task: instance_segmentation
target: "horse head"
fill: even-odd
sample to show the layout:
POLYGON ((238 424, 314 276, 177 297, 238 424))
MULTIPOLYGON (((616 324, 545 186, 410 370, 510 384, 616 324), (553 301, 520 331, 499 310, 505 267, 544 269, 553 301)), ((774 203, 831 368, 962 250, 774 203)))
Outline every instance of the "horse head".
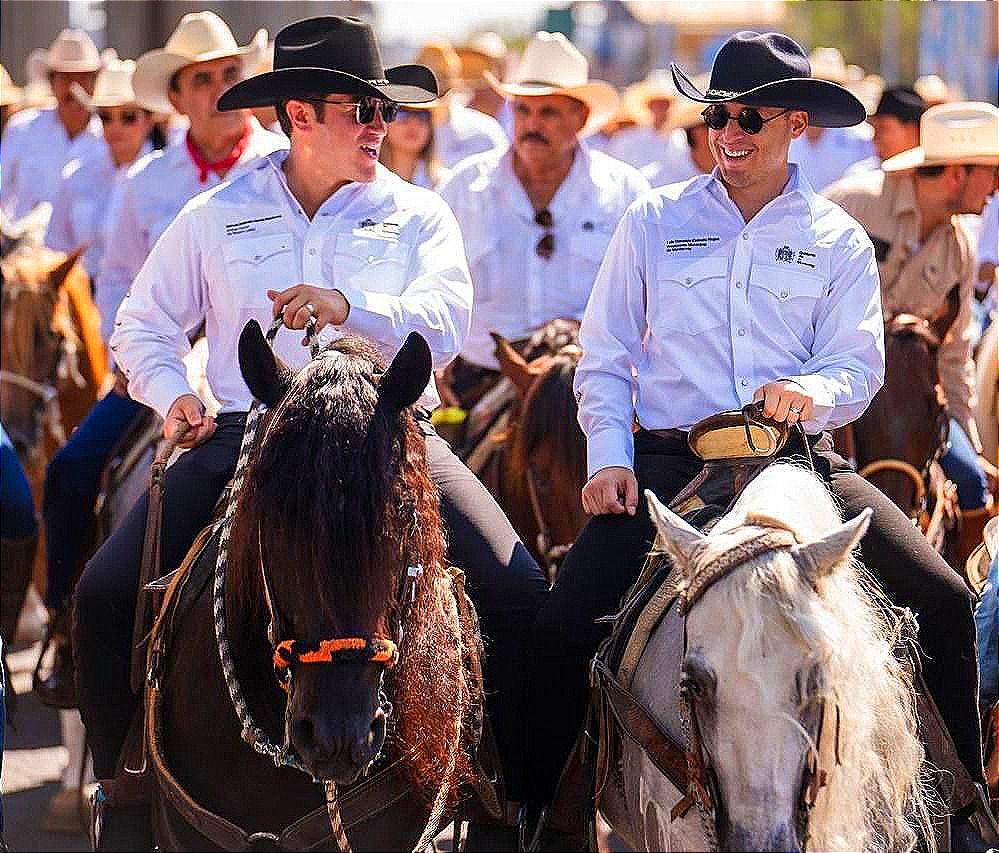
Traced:
POLYGON ((858 471, 880 460, 899 461, 909 467, 886 465, 866 476, 907 513, 917 507, 921 484, 911 472, 924 472, 926 464, 942 451, 947 429, 946 402, 940 383, 937 360, 938 350, 951 332, 960 308, 960 287, 955 284, 939 312, 928 320, 903 313, 887 318, 885 328, 886 373, 884 385, 862 417, 853 424, 854 449, 858 471))
POLYGON ((850 556, 868 527, 871 510, 844 524, 820 481, 804 469, 778 463, 761 473, 708 536, 698 532, 646 491, 651 515, 658 530, 657 546, 672 561, 680 611, 685 619, 679 697, 689 723, 688 764, 700 769, 720 850, 864 849, 908 849, 914 837, 906 809, 919 800, 922 748, 913 732, 913 690, 892 652, 895 638, 887 611, 874 606, 850 556))
POLYGON ((67 291, 72 282, 74 270, 83 270, 77 265, 82 249, 65 256, 45 250, 16 256, 0 261, 0 288, 2 292, 0 350, 0 408, 5 426, 20 457, 25 460, 39 447, 43 434, 45 413, 53 410, 58 417, 57 403, 58 384, 81 344, 72 313, 67 291))
MULTIPOLYGON (((461 667, 460 651, 442 634, 449 609, 441 597, 446 577, 438 498, 429 476, 423 440, 411 410, 429 380, 432 360, 425 340, 411 334, 388 368, 370 342, 355 337, 341 338, 296 374, 276 357, 253 320, 239 339, 239 363, 252 394, 271 409, 266 431, 250 467, 236 508, 226 577, 228 622, 244 630, 243 648, 259 648, 268 632, 271 640, 252 663, 260 677, 272 655, 286 692, 284 719, 286 741, 315 778, 351 782, 375 760, 385 743, 391 708, 385 696, 391 682, 394 702, 405 712, 395 722, 402 740, 416 725, 406 726, 410 716, 448 715, 456 709, 439 693, 442 687, 413 686, 416 675, 434 664, 425 657, 437 654, 442 684, 451 686, 448 667, 461 667)), ((425 744, 406 744, 417 753, 425 744)))

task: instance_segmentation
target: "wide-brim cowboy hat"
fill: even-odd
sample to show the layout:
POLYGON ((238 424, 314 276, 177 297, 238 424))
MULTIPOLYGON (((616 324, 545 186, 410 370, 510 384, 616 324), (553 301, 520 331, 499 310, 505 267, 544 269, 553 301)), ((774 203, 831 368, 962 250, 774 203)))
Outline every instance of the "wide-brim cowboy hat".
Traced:
POLYGON ((0 107, 4 107, 21 103, 25 91, 20 87, 15 85, 5 67, 0 63, 0 107))
POLYGON ((115 60, 107 63, 98 74, 93 95, 88 94, 77 82, 72 84, 71 91, 78 101, 89 110, 138 104, 132 83, 136 65, 132 60, 115 60))
POLYGON ((654 69, 645 78, 628 86, 623 96, 626 99, 631 99, 645 107, 653 100, 666 100, 673 101, 677 99, 679 94, 668 69, 654 69))
POLYGON ((284 28, 276 36, 274 46, 274 70, 245 80, 232 87, 220 99, 217 107, 221 110, 273 106, 285 98, 307 95, 332 93, 374 97, 400 103, 425 103, 438 98, 437 78, 426 66, 415 64, 384 68, 373 32, 369 24, 359 19, 336 16, 324 16, 299 21, 284 28))
POLYGON ((75 73, 88 73, 98 71, 102 65, 101 55, 90 36, 82 29, 63 29, 43 55, 44 64, 48 71, 75 73))
POLYGON ((722 103, 735 101, 751 106, 767 106, 808 111, 810 125, 821 127, 838 127, 853 126, 865 120, 866 112, 862 102, 841 85, 812 77, 808 59, 800 45, 787 36, 779 33, 762 34, 751 31, 742 31, 731 37, 720 49, 713 66, 708 90, 702 90, 674 63, 670 66, 678 91, 689 99, 703 103, 722 103))
POLYGON ((514 81, 500 82, 491 72, 485 72, 484 77, 493 89, 504 98, 564 95, 582 102, 589 108, 587 122, 579 133, 584 136, 596 132, 608 122, 617 110, 620 98, 615 88, 605 81, 588 79, 588 62, 579 50, 561 33, 550 33, 542 31, 535 34, 527 46, 517 68, 514 81))
POLYGON ((260 29, 248 44, 240 46, 226 23, 212 11, 185 14, 163 49, 156 49, 143 54, 137 61, 133 81, 133 87, 140 104, 156 113, 170 113, 174 109, 168 97, 169 82, 178 71, 193 64, 231 57, 245 58, 245 68, 252 71, 260 61, 260 56, 267 50, 268 36, 266 29, 260 29))
POLYGON ((888 173, 926 166, 957 164, 995 166, 999 163, 999 107, 985 102, 959 102, 943 104, 929 108, 920 118, 920 146, 902 152, 883 162, 881 168, 888 173))

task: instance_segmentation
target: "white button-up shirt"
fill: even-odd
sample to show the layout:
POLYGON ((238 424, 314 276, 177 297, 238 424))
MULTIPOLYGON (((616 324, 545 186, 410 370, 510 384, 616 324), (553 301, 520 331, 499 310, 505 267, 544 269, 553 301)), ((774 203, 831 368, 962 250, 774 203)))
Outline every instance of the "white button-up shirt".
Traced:
POLYGON ((472 364, 499 369, 489 331, 496 331, 511 339, 523 339, 552 318, 581 318, 610 238, 624 210, 650 186, 637 170, 580 142, 570 172, 548 206, 553 218, 554 253, 548 261, 537 255, 536 247, 547 231, 535 223, 535 211, 513 168, 513 149, 480 156, 463 164, 440 190, 460 222, 476 294, 471 333, 461 355, 472 364))
POLYGON ((612 136, 606 150, 612 156, 640 169, 652 163, 659 162, 667 163, 677 160, 681 160, 688 147, 684 132, 678 129, 659 131, 652 127, 641 125, 622 129, 612 136))
MULTIPOLYGON (((108 338, 113 329, 109 326, 119 305, 156 242, 187 202, 200 193, 221 183, 223 179, 214 172, 209 172, 205 182, 201 182, 199 168, 194 164, 183 138, 179 142, 140 160, 130 168, 120 196, 109 216, 108 230, 109 236, 100 270, 97 277, 99 305, 102 312, 102 329, 106 328, 108 338)), ((288 146, 288 138, 265 130, 255 120, 251 120, 253 128, 251 137, 241 157, 224 178, 233 179, 245 165, 271 152, 288 146)))
MULTIPOLYGON (((369 338, 389 360, 413 330, 428 340, 435 366, 444 367, 460 350, 470 319, 472 291, 458 223, 437 193, 410 185, 379 164, 373 183, 350 183, 333 194, 310 221, 288 189, 282 166, 288 152, 278 150, 224 184, 193 199, 160 237, 118 311, 112 349, 129 378, 129 394, 164 414, 179 396, 192 393, 181 358, 188 348, 187 331, 204 323, 209 352, 206 378, 223 411, 247 411, 252 398, 238 368, 237 345, 242 326, 253 317, 266 329, 272 319, 272 303, 265 293, 303 283, 340 290, 351 306, 346 323, 323 332, 321 340, 332 340, 349 331, 369 338)), ((310 351, 301 345, 301 332, 282 331, 275 340, 275 352, 295 369, 307 363, 310 351)), ((431 408, 440 402, 432 379, 420 401, 431 408)))
POLYGON ((448 103, 447 119, 434 127, 434 142, 436 154, 442 165, 450 169, 466 158, 478 154, 494 150, 505 151, 509 144, 508 136, 497 120, 486 114, 466 106, 453 96, 448 103))
POLYGON ((868 124, 857 127, 843 128, 826 128, 817 141, 811 141, 805 133, 792 141, 788 158, 790 162, 798 164, 811 185, 820 191, 843 177, 852 165, 876 155, 872 140, 872 129, 868 124))
POLYGON ((814 416, 803 424, 809 433, 840 426, 859 417, 883 384, 885 363, 879 277, 873 246, 863 229, 839 207, 816 194, 795 166, 783 192, 746 223, 715 172, 656 190, 636 202, 622 218, 600 271, 581 328, 582 357, 575 378, 581 425, 588 439, 589 475, 607 466, 633 467, 632 418, 648 429, 687 429, 706 416, 747 405, 760 385, 782 378, 795 380, 814 400, 814 416))
MULTIPOLYGON (((107 234, 107 217, 126 178, 130 164, 118 167, 114 162, 109 148, 105 145, 99 152, 84 159, 76 159, 67 164, 53 202, 53 208, 44 243, 56 251, 69 252, 82 245, 88 244, 82 260, 90 279, 95 280, 99 272, 107 234)), ((147 142, 140 153, 140 158, 153 150, 147 142)))
POLYGON ((105 145, 101 123, 95 115, 84 130, 70 140, 55 108, 23 110, 11 117, 4 130, 2 139, 3 163, 3 180, 0 186, 0 207, 9 218, 16 220, 26 215, 41 202, 53 202, 65 167, 72 160, 98 154, 105 145))

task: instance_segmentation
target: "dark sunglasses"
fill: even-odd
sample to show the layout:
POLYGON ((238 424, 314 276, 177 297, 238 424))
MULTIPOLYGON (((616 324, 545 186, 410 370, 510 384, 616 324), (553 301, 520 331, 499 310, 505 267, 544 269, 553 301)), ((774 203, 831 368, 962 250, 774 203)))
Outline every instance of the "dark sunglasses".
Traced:
POLYGON ((755 107, 744 107, 737 115, 732 115, 722 104, 712 104, 702 111, 701 115, 707 127, 713 130, 720 131, 724 129, 729 121, 735 120, 743 131, 749 134, 757 134, 762 131, 765 124, 791 111, 787 109, 765 119, 755 107))
POLYGON ((353 106, 355 110, 355 121, 361 125, 367 125, 374 122, 376 113, 380 111, 384 123, 392 123, 398 116, 400 108, 396 103, 373 97, 364 97, 358 102, 341 102, 311 97, 304 97, 299 99, 309 102, 330 104, 336 106, 353 106))
MULTIPOLYGON (((124 126, 131 126, 137 123, 141 116, 141 112, 137 110, 127 110, 120 113, 117 117, 124 126)), ((97 115, 103 125, 110 125, 115 119, 115 114, 109 111, 100 110, 97 115)))
POLYGON ((538 256, 547 261, 553 256, 555 246, 554 239, 554 235, 551 230, 553 226, 553 218, 551 213, 547 208, 540 211, 536 214, 534 219, 535 223, 547 231, 536 246, 535 251, 538 256))

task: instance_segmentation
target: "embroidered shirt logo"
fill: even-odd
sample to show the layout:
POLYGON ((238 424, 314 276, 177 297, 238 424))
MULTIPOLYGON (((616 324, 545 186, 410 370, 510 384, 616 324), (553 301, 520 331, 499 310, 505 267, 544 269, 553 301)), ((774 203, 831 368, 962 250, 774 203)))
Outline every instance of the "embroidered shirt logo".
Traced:
POLYGON ((814 253, 803 250, 799 250, 797 254, 797 264, 799 265, 808 267, 814 269, 816 266, 816 254, 814 253))
POLYGON ((775 260, 782 263, 792 263, 794 259, 794 252, 789 246, 785 245, 777 249, 775 253, 775 260))

